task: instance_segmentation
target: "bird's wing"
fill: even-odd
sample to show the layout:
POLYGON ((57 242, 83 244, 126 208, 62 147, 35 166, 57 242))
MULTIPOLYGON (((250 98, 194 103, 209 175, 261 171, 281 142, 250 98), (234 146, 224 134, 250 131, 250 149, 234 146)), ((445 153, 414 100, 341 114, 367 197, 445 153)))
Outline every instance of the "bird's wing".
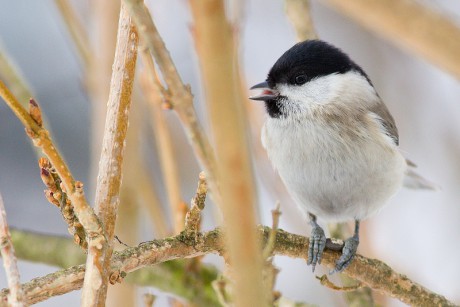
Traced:
POLYGON ((392 116, 383 102, 380 101, 374 105, 370 108, 370 111, 376 114, 379 118, 382 124, 386 131, 387 135, 391 137, 395 142, 396 145, 399 145, 399 139, 398 130, 396 126, 395 122, 392 116))

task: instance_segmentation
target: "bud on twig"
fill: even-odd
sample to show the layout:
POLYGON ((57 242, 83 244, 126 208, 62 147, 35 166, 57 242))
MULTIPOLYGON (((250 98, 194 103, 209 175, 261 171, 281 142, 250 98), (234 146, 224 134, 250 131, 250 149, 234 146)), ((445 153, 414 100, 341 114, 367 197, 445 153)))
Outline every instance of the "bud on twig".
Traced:
POLYGON ((42 127, 43 123, 41 111, 39 106, 36 101, 32 98, 29 101, 29 113, 30 115, 37 124, 38 126, 42 127))

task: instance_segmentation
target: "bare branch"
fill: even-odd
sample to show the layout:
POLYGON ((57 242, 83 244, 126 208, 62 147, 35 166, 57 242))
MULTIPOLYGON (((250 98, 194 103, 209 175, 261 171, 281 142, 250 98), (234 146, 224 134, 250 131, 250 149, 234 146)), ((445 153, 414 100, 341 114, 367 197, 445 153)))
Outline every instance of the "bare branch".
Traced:
POLYGON ((207 187, 205 175, 202 171, 199 175, 199 181, 195 197, 192 197, 190 210, 187 212, 185 220, 185 230, 192 233, 196 235, 200 229, 201 211, 204 209, 207 191, 207 187))
POLYGON ((338 11, 350 17, 363 26, 383 36, 396 44, 422 56, 440 67, 450 73, 458 79, 460 79, 460 63, 457 58, 460 53, 460 28, 455 23, 445 16, 430 9, 412 0, 327 0, 323 2, 338 11))
POLYGON ((165 182, 166 190, 173 217, 174 234, 180 233, 183 229, 185 216, 184 203, 181 197, 180 181, 177 161, 173 146, 171 133, 168 128, 166 118, 161 106, 169 105, 166 101, 166 93, 158 79, 156 69, 152 57, 148 48, 143 48, 140 54, 147 71, 141 75, 140 81, 141 87, 148 100, 148 108, 152 117, 151 124, 155 139, 157 150, 159 154, 160 164, 163 177, 165 182))
POLYGON ((55 3, 62 16, 63 20, 66 25, 71 37, 72 37, 74 43, 85 66, 87 68, 91 60, 90 43, 85 30, 74 9, 68 0, 54 0, 55 3))
POLYGON ((113 249, 113 240, 118 209, 122 170, 123 154, 128 123, 128 117, 131 99, 137 55, 137 48, 138 38, 136 30, 127 11, 122 4, 120 16, 116 49, 107 112, 102 151, 100 159, 95 203, 98 214, 104 227, 106 240, 100 240, 98 246, 90 245, 87 261, 87 269, 85 275, 85 282, 82 293, 82 305, 87 306, 104 306, 106 298, 111 256, 113 249))
MULTIPOLYGON (((201 233, 197 236, 185 236, 184 233, 173 237, 143 243, 137 247, 130 248, 119 253, 115 253, 112 259, 112 271, 117 271, 129 273, 146 266, 153 265, 174 259, 185 258, 190 258, 212 253, 222 254, 224 250, 222 230, 216 229, 208 232, 201 233)), ((410 305, 419 306, 457 306, 444 297, 429 290, 411 280, 405 276, 393 270, 380 260, 372 259, 357 255, 355 259, 343 273, 361 282, 365 285, 410 305)), ((23 285, 23 289, 27 297, 27 303, 31 304, 45 300, 51 296, 60 295, 78 289, 82 286, 84 271, 84 265, 74 267, 35 279, 23 285)), ((308 238, 280 230, 278 230, 276 236, 276 244, 274 250, 274 255, 287 256, 293 258, 307 259, 308 238)), ((331 268, 335 267, 335 262, 341 253, 326 248, 321 265, 331 268)), ((271 228, 259 226, 259 232, 265 245, 271 232, 271 228)), ((4 289, 0 294, 0 302, 6 298, 8 291, 4 289)))
POLYGON ((317 35, 312 21, 310 10, 310 0, 285 0, 285 7, 286 13, 290 21, 296 32, 297 41, 300 42, 309 39, 316 39, 317 35))
POLYGON ((71 173, 63 159, 57 150, 49 135, 48 131, 37 123, 34 119, 24 108, 4 84, 1 80, 0 83, 0 95, 26 128, 26 132, 32 139, 35 146, 39 147, 48 158, 62 182, 62 189, 67 195, 70 200, 76 215, 79 221, 83 226, 89 238, 90 244, 93 240, 95 245, 103 236, 99 220, 87 202, 84 195, 83 189, 83 185, 80 181, 75 181, 71 173))
POLYGON ((0 250, 6 274, 9 289, 8 302, 14 307, 25 306, 24 301, 24 294, 20 283, 20 279, 14 247, 12 243, 11 236, 8 225, 6 217, 6 213, 3 201, 1 194, 0 195, 0 250))
POLYGON ((234 299, 236 306, 265 306, 267 302, 262 280, 263 261, 255 230, 256 224, 256 201, 254 177, 252 171, 246 131, 247 123, 243 105, 246 101, 243 95, 241 87, 241 80, 238 69, 239 63, 235 33, 226 16, 224 0, 213 0, 211 1, 189 1, 194 21, 193 32, 196 47, 199 58, 202 77, 204 85, 210 123, 211 124, 217 159, 217 177, 222 198, 220 208, 224 217, 223 221, 227 236, 228 255, 234 281, 234 299))
POLYGON ((213 198, 216 203, 221 203, 218 187, 216 182, 215 161, 214 153, 209 141, 197 119, 196 112, 193 106, 193 97, 188 86, 183 83, 167 50, 164 43, 155 26, 148 10, 142 0, 124 0, 135 23, 138 29, 141 39, 154 57, 165 80, 171 100, 171 105, 179 117, 201 166, 204 171, 205 171, 213 198))

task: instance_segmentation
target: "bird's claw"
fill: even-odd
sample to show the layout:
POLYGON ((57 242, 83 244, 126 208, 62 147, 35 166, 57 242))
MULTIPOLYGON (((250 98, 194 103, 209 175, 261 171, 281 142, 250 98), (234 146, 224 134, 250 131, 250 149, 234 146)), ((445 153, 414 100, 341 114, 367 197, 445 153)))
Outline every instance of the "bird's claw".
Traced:
POLYGON ((312 265, 312 271, 315 271, 316 264, 321 264, 322 257, 326 244, 326 237, 322 228, 318 226, 314 226, 312 230, 310 239, 309 244, 308 254, 307 265, 312 265))
POLYGON ((342 254, 340 258, 336 261, 336 266, 330 273, 330 274, 339 273, 346 269, 355 257, 359 243, 359 241, 358 237, 354 236, 350 238, 349 238, 344 242, 344 246, 342 250, 342 254))

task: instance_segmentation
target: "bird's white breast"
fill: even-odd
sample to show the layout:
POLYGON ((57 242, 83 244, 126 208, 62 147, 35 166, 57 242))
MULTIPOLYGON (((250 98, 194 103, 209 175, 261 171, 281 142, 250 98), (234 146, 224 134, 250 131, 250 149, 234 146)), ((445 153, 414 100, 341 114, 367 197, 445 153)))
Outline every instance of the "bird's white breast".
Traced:
POLYGON ((383 133, 381 124, 373 113, 369 113, 359 120, 344 124, 340 119, 319 117, 308 114, 295 118, 268 118, 262 130, 262 142, 272 163, 280 175, 289 192, 295 201, 305 212, 309 212, 327 220, 341 221, 365 218, 378 210, 401 186, 406 166, 406 162, 390 139, 383 133), (342 128, 348 125, 349 129, 342 128))

